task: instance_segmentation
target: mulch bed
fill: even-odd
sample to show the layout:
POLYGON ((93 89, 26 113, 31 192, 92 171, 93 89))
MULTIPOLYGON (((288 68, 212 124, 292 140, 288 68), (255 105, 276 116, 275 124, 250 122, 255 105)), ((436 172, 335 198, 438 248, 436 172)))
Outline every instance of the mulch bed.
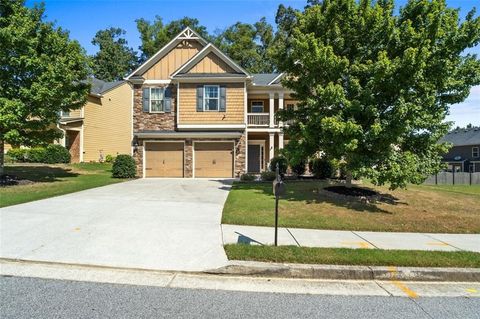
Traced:
POLYGON ((4 174, 0 175, 0 187, 5 187, 19 185, 25 185, 32 184, 35 182, 25 179, 19 179, 17 176, 8 174, 4 174))

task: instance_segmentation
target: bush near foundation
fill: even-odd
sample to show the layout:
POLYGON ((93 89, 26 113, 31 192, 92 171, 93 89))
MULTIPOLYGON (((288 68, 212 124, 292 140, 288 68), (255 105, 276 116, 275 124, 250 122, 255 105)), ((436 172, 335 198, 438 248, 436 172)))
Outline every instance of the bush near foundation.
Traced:
POLYGON ((132 156, 125 154, 121 154, 116 157, 112 167, 112 176, 115 178, 135 178, 136 174, 136 166, 134 158, 132 156))

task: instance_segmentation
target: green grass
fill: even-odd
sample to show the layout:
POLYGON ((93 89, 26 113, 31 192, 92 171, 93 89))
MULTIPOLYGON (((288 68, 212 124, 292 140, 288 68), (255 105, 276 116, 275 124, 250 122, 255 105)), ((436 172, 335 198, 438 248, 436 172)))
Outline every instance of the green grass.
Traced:
POLYGON ((111 165, 102 163, 79 163, 81 164, 59 165, 13 165, 5 166, 5 173, 15 175, 23 179, 28 179, 35 182, 34 184, 10 186, 0 188, 0 207, 4 207, 70 193, 123 181, 120 179, 115 179, 111 177, 111 165))
POLYGON ((480 267, 480 253, 468 252, 421 251, 399 250, 361 249, 335 248, 313 248, 290 246, 264 246, 235 244, 231 244, 224 247, 229 260, 250 260, 267 262, 288 263, 317 264, 348 265, 389 266, 430 267, 455 267, 476 268, 480 267))
MULTIPOLYGON (((445 186, 410 186, 406 189, 391 191, 386 187, 376 187, 367 183, 362 186, 379 191, 386 199, 378 203, 362 203, 325 196, 320 190, 330 184, 324 181, 286 181, 287 194, 280 200, 279 209, 279 226, 301 228, 370 231, 426 232, 435 233, 480 233, 480 187, 467 185, 445 186)), ((235 182, 225 204, 223 212, 222 222, 226 224, 273 226, 274 222, 274 200, 271 183, 245 182, 235 182)))

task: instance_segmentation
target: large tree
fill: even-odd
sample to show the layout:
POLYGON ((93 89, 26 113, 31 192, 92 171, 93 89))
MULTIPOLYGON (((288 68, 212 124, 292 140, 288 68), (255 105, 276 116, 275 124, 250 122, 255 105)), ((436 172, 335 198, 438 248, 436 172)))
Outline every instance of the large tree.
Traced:
POLYGON ((195 31, 201 36, 207 39, 210 39, 206 28, 200 24, 198 19, 186 17, 176 20, 174 20, 167 24, 164 24, 162 18, 159 16, 155 16, 155 20, 151 22, 142 18, 136 20, 138 30, 141 38, 141 44, 140 49, 142 53, 141 60, 144 61, 154 54, 185 28, 188 27, 195 31))
POLYGON ((295 92, 295 96, 300 102, 298 109, 285 111, 279 116, 284 120, 294 120, 287 130, 292 142, 287 147, 294 156, 311 156, 319 152, 330 158, 344 161, 348 171, 355 176, 369 178, 378 185, 389 183, 391 188, 405 187, 407 183, 421 183, 425 177, 439 169, 441 154, 446 151, 446 146, 436 142, 448 131, 449 124, 444 122, 451 104, 462 102, 468 96, 471 86, 480 84, 480 62, 474 54, 465 54, 465 49, 473 47, 480 42, 480 20, 472 10, 464 19, 460 19, 459 10, 447 8, 444 0, 410 0, 395 16, 393 0, 326 0, 313 2, 301 13, 296 14, 290 36, 285 41, 285 49, 277 52, 277 60, 281 70, 289 73, 283 84, 295 92))
POLYGON ((88 59, 78 42, 70 40, 68 32, 56 27, 51 23, 43 21, 44 5, 27 8, 22 0, 7 0, 1 2, 0 9, 0 161, 0 170, 3 171, 4 159, 4 143, 29 146, 47 143, 61 136, 54 124, 58 122, 59 112, 81 107, 86 101, 89 85, 83 81, 88 77, 88 59))
POLYGON ((128 47, 128 42, 123 36, 126 32, 122 29, 112 27, 108 29, 98 31, 92 41, 92 44, 98 46, 99 50, 92 58, 92 66, 93 74, 98 78, 107 81, 112 81, 122 79, 126 74, 130 72, 136 67, 138 60, 136 52, 132 48, 128 47))

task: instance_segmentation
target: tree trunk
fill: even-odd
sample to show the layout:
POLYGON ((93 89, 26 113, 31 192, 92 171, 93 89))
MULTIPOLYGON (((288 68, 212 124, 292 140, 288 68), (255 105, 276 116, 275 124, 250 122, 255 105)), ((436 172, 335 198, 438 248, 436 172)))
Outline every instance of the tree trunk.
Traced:
POLYGON ((353 180, 352 173, 349 171, 347 171, 346 174, 346 182, 345 186, 348 188, 351 188, 352 186, 352 178, 353 180))
POLYGON ((0 138, 0 174, 1 176, 4 172, 4 143, 3 139, 0 138))

